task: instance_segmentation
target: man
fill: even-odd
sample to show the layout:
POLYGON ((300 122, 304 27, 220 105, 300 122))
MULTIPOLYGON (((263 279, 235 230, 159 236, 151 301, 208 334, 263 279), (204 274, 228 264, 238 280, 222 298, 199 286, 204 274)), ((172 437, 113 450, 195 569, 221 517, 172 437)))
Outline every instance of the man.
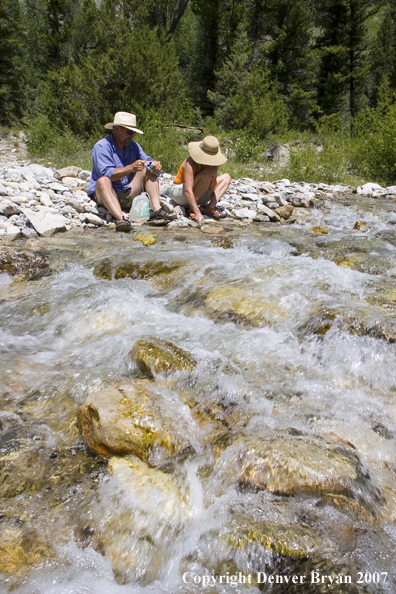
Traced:
POLYGON ((130 232, 131 228, 130 221, 125 215, 122 209, 130 209, 133 199, 143 191, 147 192, 150 198, 152 213, 150 219, 155 220, 162 219, 168 221, 173 220, 174 216, 166 212, 160 205, 158 179, 156 174, 161 171, 161 163, 146 155, 138 143, 132 139, 136 133, 143 134, 142 130, 136 129, 136 118, 134 114, 123 112, 117 112, 114 117, 114 121, 105 125, 105 128, 113 130, 113 134, 97 142, 92 152, 93 164, 90 183, 87 191, 88 195, 100 205, 104 206, 117 219, 116 226, 116 231, 130 232), (152 161, 151 171, 145 166, 147 161, 152 161))

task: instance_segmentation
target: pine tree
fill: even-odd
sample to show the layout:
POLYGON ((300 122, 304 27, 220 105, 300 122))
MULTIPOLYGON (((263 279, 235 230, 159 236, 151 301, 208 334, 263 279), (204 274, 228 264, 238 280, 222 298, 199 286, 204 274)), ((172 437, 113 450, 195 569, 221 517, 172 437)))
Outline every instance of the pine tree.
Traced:
POLYGON ((366 94, 369 72, 369 42, 367 32, 368 21, 380 7, 380 3, 375 4, 370 0, 318 0, 317 6, 318 14, 318 23, 321 29, 321 33, 318 39, 318 45, 321 55, 321 62, 318 80, 318 100, 320 107, 325 116, 342 111, 349 122, 353 134, 353 121, 361 110, 367 105, 367 98, 366 94))
POLYGON ((10 0, 0 0, 0 124, 10 124, 14 118, 21 117, 22 108, 20 92, 21 84, 21 31, 19 23, 19 2, 10 0))

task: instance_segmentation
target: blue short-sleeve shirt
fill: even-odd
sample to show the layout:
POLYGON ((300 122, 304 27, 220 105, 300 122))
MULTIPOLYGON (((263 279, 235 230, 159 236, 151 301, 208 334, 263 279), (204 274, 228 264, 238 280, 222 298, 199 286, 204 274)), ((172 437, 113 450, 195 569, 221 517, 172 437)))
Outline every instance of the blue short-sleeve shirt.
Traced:
MULTIPOLYGON (((101 177, 105 176, 111 179, 115 169, 124 167, 133 163, 137 160, 151 160, 151 157, 145 154, 140 145, 136 142, 132 140, 128 146, 124 147, 123 151, 117 146, 112 135, 102 139, 96 143, 92 151, 93 165, 90 182, 87 192, 88 196, 92 196, 95 190, 96 181, 101 177)), ((119 180, 112 182, 112 186, 117 194, 122 191, 129 188, 129 184, 134 174, 132 173, 119 180)))

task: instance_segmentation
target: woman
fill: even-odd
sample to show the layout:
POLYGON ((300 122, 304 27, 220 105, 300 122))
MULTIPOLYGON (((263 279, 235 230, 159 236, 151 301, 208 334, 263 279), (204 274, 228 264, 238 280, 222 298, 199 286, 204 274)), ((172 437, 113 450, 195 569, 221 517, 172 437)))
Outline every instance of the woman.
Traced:
POLYGON ((207 136, 200 142, 190 142, 188 146, 190 156, 185 159, 180 167, 173 184, 168 194, 175 203, 185 207, 189 207, 191 219, 201 224, 205 223, 203 213, 217 220, 227 216, 217 208, 217 203, 225 193, 230 185, 231 179, 230 174, 217 175, 219 166, 225 163, 227 159, 221 152, 218 139, 213 136, 207 136))

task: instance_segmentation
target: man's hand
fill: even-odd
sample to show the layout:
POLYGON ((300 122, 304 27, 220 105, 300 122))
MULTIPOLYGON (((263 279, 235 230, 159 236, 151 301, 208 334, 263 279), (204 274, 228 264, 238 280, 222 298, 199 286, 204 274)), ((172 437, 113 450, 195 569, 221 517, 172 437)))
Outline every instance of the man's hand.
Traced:
POLYGON ((135 172, 143 170, 145 167, 145 162, 142 160, 137 160, 131 165, 132 171, 133 172, 135 172))
POLYGON ((154 172, 159 172, 162 168, 162 166, 160 162, 158 161, 154 161, 152 162, 151 171, 154 172))

